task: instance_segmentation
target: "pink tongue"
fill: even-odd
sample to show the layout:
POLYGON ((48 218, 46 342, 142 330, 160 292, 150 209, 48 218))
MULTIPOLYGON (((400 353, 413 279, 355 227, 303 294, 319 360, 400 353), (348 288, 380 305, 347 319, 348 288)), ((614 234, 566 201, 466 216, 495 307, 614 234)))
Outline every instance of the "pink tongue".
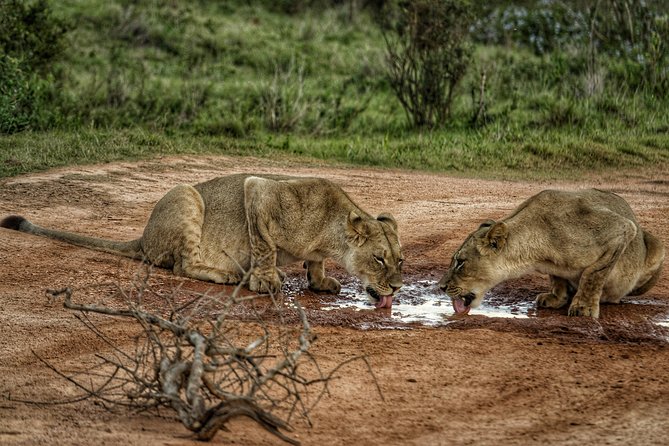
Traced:
POLYGON ((470 307, 465 305, 464 300, 456 298, 452 298, 452 302, 455 313, 460 314, 468 314, 470 307))
POLYGON ((385 296, 381 296, 378 302, 375 303, 375 307, 378 309, 383 308, 391 308, 392 306, 393 296, 391 295, 387 295, 385 296))

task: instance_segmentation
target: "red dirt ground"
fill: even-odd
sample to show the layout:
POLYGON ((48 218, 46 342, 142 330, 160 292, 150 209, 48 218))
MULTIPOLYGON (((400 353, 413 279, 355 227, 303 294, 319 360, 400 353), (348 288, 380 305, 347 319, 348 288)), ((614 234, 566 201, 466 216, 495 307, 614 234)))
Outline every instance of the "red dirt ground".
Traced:
MULTIPOLYGON (((332 297, 301 293, 318 339, 311 351, 324 369, 331 369, 344 359, 366 354, 383 393, 382 400, 363 362, 354 362, 341 369, 329 393, 311 413, 313 428, 298 420, 292 435, 306 445, 494 445, 667 444, 669 429, 669 338, 666 323, 669 311, 669 279, 666 273, 647 295, 602 307, 600 320, 566 317, 566 310, 542 310, 523 320, 472 315, 434 328, 389 322, 389 311, 320 310, 332 297)), ((52 170, 0 181, 0 217, 16 212, 41 225, 115 239, 138 238, 154 203, 176 183, 198 183, 216 176, 237 172, 276 172, 327 177, 341 185, 359 205, 374 214, 391 211, 398 221, 405 254, 405 282, 419 280, 439 281, 456 246, 484 219, 502 217, 529 196, 545 188, 596 187, 617 192, 629 201, 643 226, 668 244, 669 236, 664 230, 669 209, 669 182, 665 171, 620 172, 612 176, 590 175, 578 181, 487 181, 408 171, 343 168, 293 162, 221 157, 178 157, 135 163, 120 163, 52 170)), ((127 281, 138 262, 0 228, 0 444, 196 445, 188 431, 170 417, 110 412, 90 400, 65 405, 28 405, 15 400, 56 401, 67 399, 77 392, 36 359, 31 350, 63 370, 73 370, 107 347, 60 305, 48 305, 44 289, 127 281)), ((270 445, 279 441, 246 419, 229 422, 230 432, 219 432, 211 444, 270 445)), ((498 302, 527 303, 547 286, 547 279, 537 275, 506 282, 493 290, 498 302)), ((128 323, 110 319, 104 326, 121 334, 133 332, 128 323)), ((290 280, 302 283, 300 267, 287 269, 290 280)), ((170 272, 158 271, 159 280, 175 283, 170 272)), ((337 277, 348 278, 340 267, 328 265, 337 277)), ((195 289, 206 285, 186 279, 185 286, 195 289)))

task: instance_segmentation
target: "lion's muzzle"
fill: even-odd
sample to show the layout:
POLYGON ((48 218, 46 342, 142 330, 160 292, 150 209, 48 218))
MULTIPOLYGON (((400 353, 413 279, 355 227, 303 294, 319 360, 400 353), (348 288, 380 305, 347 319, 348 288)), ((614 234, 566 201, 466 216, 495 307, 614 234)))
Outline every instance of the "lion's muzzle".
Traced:
POLYGON ((393 296, 395 289, 393 289, 393 293, 386 295, 381 295, 371 286, 366 286, 366 292, 375 300, 374 304, 377 309, 386 308, 391 308, 392 306, 393 296))
POLYGON ((473 292, 464 293, 462 289, 455 287, 445 277, 438 284, 439 288, 447 294, 451 299, 455 313, 461 315, 466 315, 470 311, 472 302, 475 300, 476 296, 473 292))

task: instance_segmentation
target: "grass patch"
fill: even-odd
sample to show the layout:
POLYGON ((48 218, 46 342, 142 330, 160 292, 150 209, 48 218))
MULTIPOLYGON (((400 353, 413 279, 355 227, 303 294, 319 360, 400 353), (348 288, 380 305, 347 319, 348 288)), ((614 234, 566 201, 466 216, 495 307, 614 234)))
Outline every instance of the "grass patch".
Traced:
POLYGON ((251 138, 181 134, 172 135, 140 129, 108 130, 89 130, 73 132, 25 132, 0 139, 0 178, 61 166, 147 159, 160 156, 189 154, 246 155, 270 158, 279 157, 296 157, 323 160, 327 162, 445 172, 461 175, 517 179, 542 179, 577 178, 587 171, 602 171, 649 167, 669 167, 669 134, 640 138, 633 132, 597 132, 593 134, 574 134, 559 131, 547 132, 529 129, 520 135, 512 132, 502 135, 493 129, 476 132, 466 130, 436 131, 395 137, 380 135, 345 137, 312 137, 297 135, 279 135, 268 133, 251 138))

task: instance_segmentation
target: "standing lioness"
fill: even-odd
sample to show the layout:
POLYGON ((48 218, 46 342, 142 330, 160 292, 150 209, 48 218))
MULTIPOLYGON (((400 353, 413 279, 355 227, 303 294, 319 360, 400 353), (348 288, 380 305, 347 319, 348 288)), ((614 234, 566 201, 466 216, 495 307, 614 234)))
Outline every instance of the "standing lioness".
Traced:
POLYGON ((488 220, 469 236, 453 256, 450 268, 438 284, 451 297, 456 313, 467 313, 471 307, 478 306, 486 292, 500 282, 534 271, 550 275, 552 291, 537 295, 537 305, 541 307, 561 308, 571 300, 568 315, 599 317, 599 302, 618 303, 623 296, 642 294, 649 290, 658 279, 664 258, 664 249, 660 241, 640 227, 629 205, 619 195, 592 189, 574 192, 545 190, 525 201, 509 216, 497 222, 488 220))
POLYGON ((355 205, 343 190, 328 180, 316 178, 303 178, 273 175, 251 175, 239 174, 216 178, 194 186, 180 185, 173 188, 156 205, 140 239, 125 242, 111 241, 40 227, 18 216, 10 216, 0 222, 0 226, 57 239, 86 247, 144 260, 161 267, 172 268, 174 273, 197 279, 229 284, 239 283, 245 271, 251 270, 248 287, 253 291, 275 293, 281 288, 283 273, 276 267, 304 259, 310 289, 336 294, 341 290, 337 279, 324 276, 324 258, 331 258, 340 263, 352 274, 360 278, 366 291, 378 307, 391 307, 393 293, 402 286, 401 267, 403 259, 395 219, 386 213, 374 218, 355 205))

